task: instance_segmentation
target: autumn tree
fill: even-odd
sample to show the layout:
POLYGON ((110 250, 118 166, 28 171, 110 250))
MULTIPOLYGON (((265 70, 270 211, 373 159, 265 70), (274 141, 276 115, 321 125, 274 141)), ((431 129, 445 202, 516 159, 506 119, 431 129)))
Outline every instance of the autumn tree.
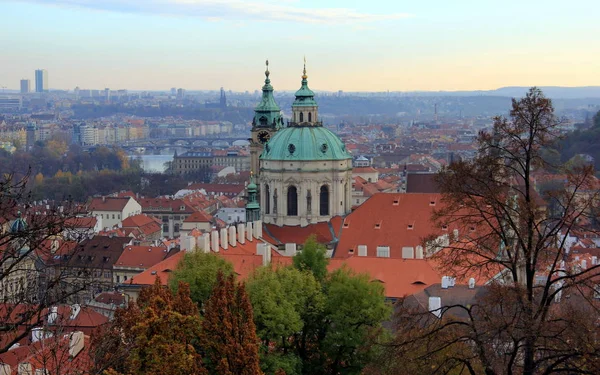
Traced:
POLYGON ((210 374, 229 375, 251 375, 262 374, 259 365, 259 356, 258 352, 259 342, 254 325, 252 308, 246 293, 244 285, 236 282, 233 275, 226 276, 220 271, 217 276, 217 282, 213 291, 205 306, 205 313, 202 328, 203 332, 201 342, 203 350, 206 354, 206 365, 210 374))
POLYGON ((191 292, 191 299, 201 307, 209 298, 217 282, 217 276, 220 271, 227 277, 233 273, 233 265, 221 257, 213 253, 206 253, 198 249, 194 251, 185 253, 175 269, 171 274, 169 280, 169 286, 175 293, 181 282, 188 284, 191 292))
POLYGON ((0 302, 0 353, 6 352, 12 346, 28 336, 33 328, 47 325, 47 310, 53 306, 70 302, 79 293, 88 289, 95 281, 94 275, 84 270, 75 275, 68 270, 56 265, 63 260, 73 257, 77 250, 74 242, 83 238, 86 234, 77 229, 77 221, 78 208, 71 202, 65 201, 58 205, 48 205, 42 213, 32 206, 32 199, 27 188, 29 174, 20 179, 13 174, 4 174, 0 179, 0 302), (67 231, 74 241, 70 241, 64 238, 67 231))
POLYGON ((137 302, 131 302, 127 308, 118 310, 110 325, 95 333, 92 346, 95 363, 94 373, 101 373, 106 370, 111 374, 141 375, 146 374, 176 375, 183 374, 207 374, 206 370, 203 366, 200 347, 201 323, 197 306, 191 299, 189 289, 186 284, 181 283, 176 294, 163 287, 158 276, 153 286, 142 290, 137 302))
POLYGON ((600 265, 580 261, 570 250, 569 236, 579 233, 597 233, 590 220, 598 202, 598 183, 590 166, 573 167, 563 165, 553 166, 561 175, 562 186, 548 188, 540 194, 535 188, 535 174, 549 169, 540 151, 557 139, 560 121, 555 117, 551 101, 538 89, 532 87, 523 99, 513 99, 509 118, 495 117, 492 131, 478 134, 479 152, 474 159, 454 163, 443 169, 437 177, 443 198, 433 218, 438 227, 454 228, 453 233, 428 241, 428 248, 432 257, 442 265, 447 275, 496 275, 497 285, 486 287, 486 291, 471 303, 446 306, 438 311, 440 318, 427 311, 413 311, 407 305, 399 304, 397 317, 403 324, 387 356, 405 355, 402 360, 420 364, 426 373, 447 373, 449 367, 458 373, 512 374, 596 373, 600 347, 595 337, 595 323, 599 317, 594 294, 600 265), (552 210, 545 208, 552 201, 552 210))

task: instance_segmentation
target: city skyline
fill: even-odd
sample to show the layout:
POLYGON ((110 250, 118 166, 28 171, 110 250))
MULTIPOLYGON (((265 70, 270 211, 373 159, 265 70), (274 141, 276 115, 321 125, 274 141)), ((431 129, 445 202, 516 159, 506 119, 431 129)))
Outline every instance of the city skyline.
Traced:
POLYGON ((324 5, 315 1, 282 1, 201 0, 111 1, 65 0, 55 1, 0 1, 0 13, 5 14, 5 28, 22 31, 0 35, 0 41, 7 49, 0 60, 4 69, 0 73, 0 85, 17 90, 21 79, 33 79, 34 69, 45 69, 53 75, 49 89, 93 89, 168 90, 173 86, 197 91, 222 87, 236 91, 253 91, 260 88, 264 61, 269 58, 272 83, 276 90, 293 90, 299 87, 303 58, 306 54, 309 81, 314 89, 329 91, 489 90, 507 86, 600 86, 600 54, 592 47, 600 29, 594 18, 599 5, 592 1, 565 4, 557 1, 526 2, 507 1, 500 6, 467 2, 420 4, 381 1, 368 3, 331 1, 324 5), (21 22, 26 14, 27 28, 21 22))

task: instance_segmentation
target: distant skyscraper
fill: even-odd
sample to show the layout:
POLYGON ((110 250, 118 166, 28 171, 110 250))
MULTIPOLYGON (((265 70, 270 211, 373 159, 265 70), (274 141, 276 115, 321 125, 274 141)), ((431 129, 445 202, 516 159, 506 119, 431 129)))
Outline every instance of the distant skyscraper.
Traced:
POLYGON ((29 79, 22 79, 20 82, 20 91, 22 94, 26 94, 30 92, 31 88, 30 82, 31 83, 29 79))
POLYGON ((104 97, 106 102, 110 101, 110 90, 109 88, 105 88, 104 93, 104 97))
POLYGON ((35 91, 39 93, 48 91, 48 72, 44 69, 40 69, 35 71, 35 91))
POLYGON ((221 87, 220 92, 220 106, 223 110, 224 109, 228 106, 227 105, 225 92, 223 88, 223 87, 221 87))
POLYGON ((177 90, 177 99, 183 99, 185 95, 185 89, 181 88, 180 88, 178 89, 177 90))
POLYGON ((174 87, 170 89, 170 92, 172 96, 176 96, 177 94, 177 89, 174 87))

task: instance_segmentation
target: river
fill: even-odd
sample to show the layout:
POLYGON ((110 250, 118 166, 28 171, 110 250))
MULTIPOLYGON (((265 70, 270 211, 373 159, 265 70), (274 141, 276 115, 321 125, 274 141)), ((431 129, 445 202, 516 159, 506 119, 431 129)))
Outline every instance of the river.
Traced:
POLYGON ((130 155, 130 159, 134 160, 141 159, 142 167, 146 172, 155 172, 161 173, 165 172, 165 163, 173 161, 173 156, 176 150, 179 155, 186 151, 184 149, 174 148, 162 149, 159 154, 155 152, 151 154, 138 154, 130 155))

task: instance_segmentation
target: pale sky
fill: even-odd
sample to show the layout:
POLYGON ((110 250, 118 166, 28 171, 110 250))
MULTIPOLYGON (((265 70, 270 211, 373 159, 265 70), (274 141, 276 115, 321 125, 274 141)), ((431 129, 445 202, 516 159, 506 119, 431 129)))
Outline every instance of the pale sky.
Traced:
POLYGON ((175 86, 189 90, 226 88, 236 91, 260 89, 264 78, 264 61, 269 58, 272 83, 276 90, 291 90, 299 88, 303 59, 306 55, 309 85, 316 90, 370 91, 455 90, 493 89, 504 86, 583 86, 600 85, 600 21, 600 0, 372 0, 368 1, 334 0, 46 0, 14 1, 0 0, 0 85, 17 90, 20 78, 30 78, 34 86, 34 69, 48 69, 50 88, 71 90, 76 86, 93 89, 167 90, 175 86))

